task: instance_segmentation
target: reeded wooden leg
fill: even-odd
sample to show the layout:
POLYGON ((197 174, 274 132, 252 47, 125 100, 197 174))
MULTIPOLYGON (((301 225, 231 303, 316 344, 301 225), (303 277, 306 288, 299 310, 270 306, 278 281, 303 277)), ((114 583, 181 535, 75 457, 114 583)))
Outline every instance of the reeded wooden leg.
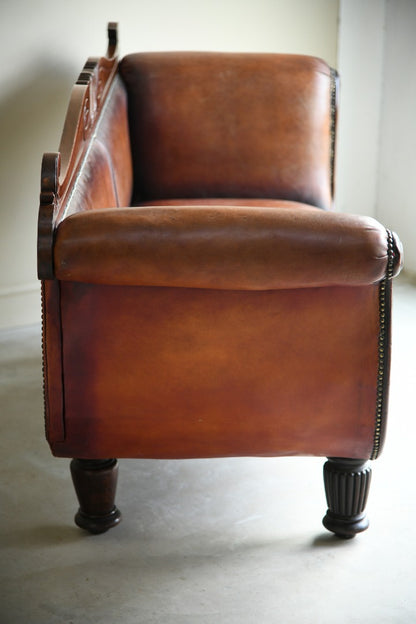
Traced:
POLYGON ((371 478, 371 469, 369 464, 364 460, 337 458, 329 458, 324 467, 324 480, 328 509, 323 521, 324 526, 341 538, 348 539, 367 529, 369 524, 365 511, 371 478))
POLYGON ((102 533, 121 522, 121 513, 114 504, 118 475, 117 459, 88 460, 81 459, 73 459, 70 465, 72 478, 80 507, 75 517, 75 523, 80 527, 94 534, 102 533))

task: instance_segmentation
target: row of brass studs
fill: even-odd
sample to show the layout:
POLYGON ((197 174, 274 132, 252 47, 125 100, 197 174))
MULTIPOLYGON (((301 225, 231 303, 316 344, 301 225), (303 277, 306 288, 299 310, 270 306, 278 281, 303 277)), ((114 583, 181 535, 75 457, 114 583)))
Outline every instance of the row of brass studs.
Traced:
POLYGON ((47 369, 46 346, 46 324, 45 285, 43 279, 41 282, 41 330, 42 350, 41 348, 42 356, 42 378, 44 409, 44 419, 45 435, 47 435, 47 396, 46 389, 47 369))
POLYGON ((334 191, 334 181, 335 173, 334 169, 335 165, 335 143, 336 135, 337 93, 336 94, 337 88, 336 82, 337 78, 337 74, 336 70, 331 68, 330 71, 330 111, 331 117, 330 140, 331 140, 330 147, 330 172, 331 188, 332 194, 334 191))
POLYGON ((384 387, 386 360, 387 355, 386 350, 386 316, 388 312, 386 309, 386 292, 388 285, 388 281, 392 279, 394 267, 394 246, 392 233, 387 230, 387 248, 388 258, 386 270, 386 276, 380 284, 379 295, 379 324, 378 365, 377 388, 376 413, 376 422, 373 449, 371 459, 376 459, 380 450, 381 440, 381 436, 383 425, 384 401, 384 387))

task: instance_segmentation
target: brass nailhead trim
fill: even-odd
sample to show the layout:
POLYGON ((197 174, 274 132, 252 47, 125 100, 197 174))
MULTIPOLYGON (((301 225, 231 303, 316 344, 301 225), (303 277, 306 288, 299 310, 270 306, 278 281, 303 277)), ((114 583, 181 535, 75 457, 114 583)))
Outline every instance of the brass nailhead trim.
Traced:
POLYGON ((46 334, 45 301, 45 285, 43 279, 41 282, 41 337, 42 367, 42 388, 43 392, 44 414, 44 419, 45 435, 47 438, 47 421, 48 417, 47 410, 47 390, 46 386, 47 372, 46 343, 46 334))
POLYGON ((386 293, 388 281, 392 279, 394 267, 394 245, 392 233, 387 229, 387 252, 388 258, 386 270, 386 276, 380 284, 379 295, 379 321, 378 364, 377 387, 376 412, 376 419, 373 448, 371 459, 376 459, 380 451, 381 439, 381 435, 383 426, 384 406, 385 359, 386 345, 386 293))
POLYGON ((331 116, 330 141, 330 176, 331 190, 332 194, 334 193, 335 163, 335 150, 336 128, 336 115, 337 111, 336 100, 336 84, 337 74, 336 70, 331 68, 330 71, 330 112, 331 116))

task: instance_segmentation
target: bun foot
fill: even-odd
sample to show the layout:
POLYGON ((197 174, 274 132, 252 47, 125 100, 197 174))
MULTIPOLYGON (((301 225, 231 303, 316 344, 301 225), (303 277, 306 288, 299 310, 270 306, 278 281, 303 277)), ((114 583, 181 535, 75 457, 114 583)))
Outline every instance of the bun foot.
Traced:
POLYGON ((358 533, 366 530, 369 526, 369 522, 366 514, 359 515, 350 519, 339 516, 328 511, 322 521, 325 528, 333 533, 338 537, 342 539, 352 539, 358 533))
POLYGON ((121 513, 115 505, 114 508, 109 514, 101 516, 94 516, 87 514, 79 509, 75 516, 75 521, 76 525, 92 534, 98 534, 103 533, 115 526, 121 521, 121 513))

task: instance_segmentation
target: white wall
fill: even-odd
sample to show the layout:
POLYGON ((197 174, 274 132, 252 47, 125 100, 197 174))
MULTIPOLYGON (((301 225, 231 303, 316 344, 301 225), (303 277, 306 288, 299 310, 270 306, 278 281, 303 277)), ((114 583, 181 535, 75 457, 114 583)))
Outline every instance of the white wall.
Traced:
POLYGON ((101 55, 106 49, 106 21, 118 21, 120 33, 120 55, 133 51, 146 50, 188 49, 297 52, 321 56, 331 64, 336 64, 338 0, 135 0, 71 0, 0 0, 0 20, 2 35, 2 61, 0 65, 0 133, 1 139, 0 172, 1 239, 0 252, 0 328, 35 322, 40 319, 39 288, 36 278, 36 229, 41 159, 43 152, 57 150, 70 89, 87 57, 101 55))
POLYGON ((336 201, 338 209, 346 212, 373 215, 387 227, 396 231, 404 244, 406 272, 416 277, 416 210, 414 206, 414 183, 416 176, 416 0, 341 0, 338 65, 341 77, 340 117, 339 121, 336 201))
POLYGON ((384 79, 381 114, 379 177, 377 204, 377 216, 386 226, 397 231, 403 243, 405 251, 405 270, 416 276, 416 202, 415 198, 416 172, 416 0, 387 0, 386 13, 384 79))
POLYGON ((337 144, 336 183, 336 208, 343 212, 375 216, 377 208, 378 160, 380 134, 380 114, 383 80, 383 68, 385 4, 384 0, 340 0, 340 25, 338 47, 338 66, 340 74, 340 93, 337 144))

